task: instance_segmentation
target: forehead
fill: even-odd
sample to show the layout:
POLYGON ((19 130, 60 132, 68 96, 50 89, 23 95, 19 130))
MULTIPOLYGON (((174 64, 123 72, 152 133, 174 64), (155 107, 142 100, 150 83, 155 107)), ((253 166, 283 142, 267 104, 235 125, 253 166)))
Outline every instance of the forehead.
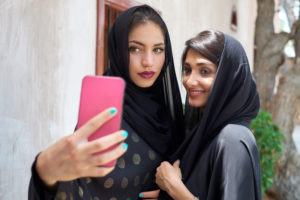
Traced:
POLYGON ((199 53, 193 49, 189 49, 186 56, 185 61, 187 63, 193 64, 197 64, 206 63, 214 65, 215 64, 208 59, 204 57, 199 53))
POLYGON ((135 26, 129 33, 129 41, 132 40, 137 40, 141 42, 145 41, 144 42, 146 43, 151 42, 159 43, 164 42, 164 35, 162 30, 160 26, 155 23, 151 21, 147 21, 146 23, 135 26))

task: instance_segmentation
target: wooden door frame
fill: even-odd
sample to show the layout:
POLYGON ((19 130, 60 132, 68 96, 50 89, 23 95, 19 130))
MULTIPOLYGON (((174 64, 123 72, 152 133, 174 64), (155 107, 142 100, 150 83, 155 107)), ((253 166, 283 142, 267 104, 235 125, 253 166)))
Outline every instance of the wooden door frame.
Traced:
POLYGON ((102 75, 104 71, 104 53, 105 41, 104 37, 105 25, 105 7, 106 5, 110 7, 119 11, 123 11, 133 6, 140 5, 142 4, 134 0, 97 0, 97 25, 96 46, 96 75, 102 75))

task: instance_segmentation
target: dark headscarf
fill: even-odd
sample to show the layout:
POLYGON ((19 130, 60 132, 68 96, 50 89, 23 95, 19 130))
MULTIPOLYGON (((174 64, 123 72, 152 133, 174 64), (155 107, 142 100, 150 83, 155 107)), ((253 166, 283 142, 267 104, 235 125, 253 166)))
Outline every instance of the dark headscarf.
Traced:
MULTIPOLYGON (((182 169, 183 177, 188 178, 191 174, 197 162, 204 150, 220 132, 220 130, 228 124, 240 124, 248 127, 251 120, 256 117, 260 107, 258 94, 255 81, 251 73, 246 53, 240 43, 229 35, 224 34, 225 38, 224 48, 219 63, 215 80, 211 89, 205 110, 196 124, 187 135, 187 138, 175 156, 181 158, 181 163, 180 168, 182 169)), ((192 112, 196 109, 187 105, 186 111, 188 114, 192 112)))
POLYGON ((108 42, 109 68, 104 74, 111 76, 119 76, 126 80, 126 85, 123 114, 123 118, 137 133, 141 137, 154 149, 161 154, 165 155, 174 149, 183 138, 183 124, 182 105, 177 81, 174 66, 170 40, 166 26, 162 20, 165 30, 162 31, 165 32, 165 62, 159 76, 152 86, 147 88, 141 88, 137 86, 130 80, 129 73, 129 60, 128 41, 129 29, 131 18, 135 11, 139 10, 140 11, 150 9, 155 12, 152 8, 146 5, 130 8, 119 15, 109 33, 108 42))

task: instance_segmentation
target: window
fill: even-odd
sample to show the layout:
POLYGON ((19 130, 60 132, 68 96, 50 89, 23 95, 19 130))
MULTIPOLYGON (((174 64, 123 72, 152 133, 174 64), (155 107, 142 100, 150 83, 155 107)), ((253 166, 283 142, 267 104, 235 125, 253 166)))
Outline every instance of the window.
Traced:
POLYGON ((236 6, 234 6, 232 7, 231 18, 231 28, 233 31, 237 31, 238 24, 237 21, 238 20, 237 17, 237 11, 236 6))
POLYGON ((108 65, 108 53, 107 49, 108 33, 117 16, 123 11, 133 6, 139 5, 141 4, 133 0, 98 0, 97 3, 98 3, 97 8, 97 31, 96 58, 96 75, 102 75, 108 65))

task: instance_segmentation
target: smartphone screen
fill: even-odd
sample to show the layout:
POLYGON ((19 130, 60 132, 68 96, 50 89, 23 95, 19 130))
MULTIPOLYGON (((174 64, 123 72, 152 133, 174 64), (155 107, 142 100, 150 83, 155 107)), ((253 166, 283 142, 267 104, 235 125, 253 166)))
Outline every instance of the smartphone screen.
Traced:
MULTIPOLYGON (((104 136, 115 132, 120 130, 124 93, 125 86, 125 82, 122 78, 118 77, 102 76, 96 76, 88 75, 83 78, 82 83, 80 101, 78 120, 77 128, 79 128, 83 125, 90 119, 101 112, 109 107, 114 107, 117 109, 117 113, 114 117, 104 124, 89 137, 88 140, 91 141, 104 136)), ((107 151, 115 147, 115 145, 105 150, 94 154, 96 155, 107 151)), ((116 161, 115 160, 103 166, 111 166, 115 165, 116 161)))

